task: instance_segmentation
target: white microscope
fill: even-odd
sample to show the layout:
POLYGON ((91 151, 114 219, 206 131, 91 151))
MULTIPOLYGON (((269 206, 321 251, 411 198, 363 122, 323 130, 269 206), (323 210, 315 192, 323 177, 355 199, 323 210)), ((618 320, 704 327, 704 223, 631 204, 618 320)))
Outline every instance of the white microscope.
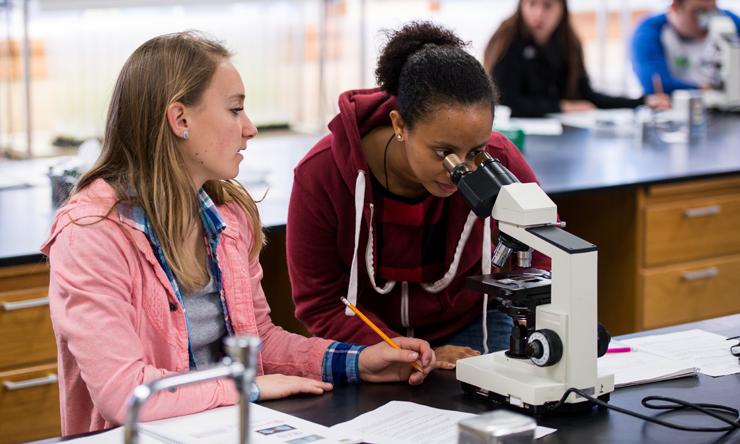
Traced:
POLYGON ((491 261, 500 268, 515 250, 521 266, 529 268, 532 248, 552 259, 551 273, 531 268, 468 278, 467 286, 488 294, 499 310, 508 314, 514 321, 509 350, 457 360, 456 375, 466 391, 536 414, 545 413, 556 408, 560 410, 592 408, 586 399, 571 393, 561 402, 568 389, 575 388, 589 395, 606 401, 614 388, 614 375, 599 372, 596 357, 604 354, 608 345, 608 334, 597 333, 597 247, 563 230, 557 220, 557 207, 536 183, 520 183, 498 160, 483 152, 475 157, 476 170, 472 171, 454 155, 447 156, 444 162, 459 190, 479 217, 492 217, 498 221, 499 241, 491 261))
POLYGON ((719 75, 721 83, 718 89, 704 92, 704 100, 707 107, 725 110, 733 110, 740 109, 740 43, 734 21, 729 17, 724 15, 714 15, 709 22, 708 38, 712 39, 716 43, 720 58, 720 70, 719 75))

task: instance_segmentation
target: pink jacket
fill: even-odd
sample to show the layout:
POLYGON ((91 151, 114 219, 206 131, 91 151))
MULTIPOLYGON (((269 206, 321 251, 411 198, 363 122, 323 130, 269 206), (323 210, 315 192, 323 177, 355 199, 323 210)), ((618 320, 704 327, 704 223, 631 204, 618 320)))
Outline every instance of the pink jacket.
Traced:
MULTIPOLYGON (((75 195, 57 214, 49 237, 40 250, 49 257, 51 273, 49 293, 51 314, 57 343, 62 433, 68 435, 108 428, 124 422, 128 397, 136 386, 172 373, 188 371, 189 365, 185 319, 169 282, 144 233, 134 228, 134 222, 114 210, 108 213, 116 199, 112 188, 101 179, 75 195)), ((228 227, 222 232, 217 254, 222 273, 223 285, 235 333, 259 335, 263 342, 257 374, 282 373, 321 379, 322 360, 330 341, 317 338, 307 338, 287 332, 271 323, 270 310, 261 287, 262 269, 258 259, 248 257, 252 239, 249 219, 236 203, 229 203, 218 208, 228 227)), ((152 420, 193 413, 238 402, 238 395, 231 382, 220 380, 158 394, 147 402, 141 420, 152 420)))

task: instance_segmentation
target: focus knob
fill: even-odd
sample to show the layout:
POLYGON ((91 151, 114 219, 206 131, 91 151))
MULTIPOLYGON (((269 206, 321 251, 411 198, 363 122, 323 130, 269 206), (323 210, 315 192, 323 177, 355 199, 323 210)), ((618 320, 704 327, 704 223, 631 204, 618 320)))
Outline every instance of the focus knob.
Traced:
POLYGON ((562 342, 555 331, 547 329, 542 329, 534 332, 529 336, 528 343, 530 351, 530 359, 536 366, 544 367, 553 365, 560 361, 562 357, 563 349, 562 342))

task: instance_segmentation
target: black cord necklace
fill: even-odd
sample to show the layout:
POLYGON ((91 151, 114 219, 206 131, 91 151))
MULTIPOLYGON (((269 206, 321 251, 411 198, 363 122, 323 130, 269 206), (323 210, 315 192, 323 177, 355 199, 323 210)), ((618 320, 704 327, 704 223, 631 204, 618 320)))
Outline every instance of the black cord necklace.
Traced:
POLYGON ((388 192, 390 192, 388 176, 387 163, 387 155, 389 147, 391 142, 395 136, 395 134, 392 134, 390 138, 388 140, 386 144, 384 149, 383 164, 383 168, 385 180, 385 187, 388 192))

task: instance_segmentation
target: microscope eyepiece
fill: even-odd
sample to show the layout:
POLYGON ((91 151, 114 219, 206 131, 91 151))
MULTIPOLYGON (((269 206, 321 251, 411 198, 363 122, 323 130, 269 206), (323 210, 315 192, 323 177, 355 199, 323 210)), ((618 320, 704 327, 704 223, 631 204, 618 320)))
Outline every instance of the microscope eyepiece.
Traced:
POLYGON ((453 182, 476 214, 482 218, 490 217, 494 205, 499 191, 502 187, 519 181, 501 162, 486 152, 479 152, 474 158, 475 170, 473 171, 469 165, 463 162, 454 154, 447 155, 443 160, 443 164, 449 173, 453 182))
POLYGON ((471 172, 470 168, 465 163, 461 161, 457 155, 453 154, 448 154, 443 160, 443 164, 449 173, 454 184, 457 185, 463 175, 467 174, 471 172))
POLYGON ((456 154, 452 153, 444 157, 443 162, 444 165, 448 172, 452 172, 456 167, 463 163, 456 154))
POLYGON ((474 156, 474 160, 473 161, 476 166, 480 168, 494 161, 494 159, 489 153, 485 151, 480 152, 474 156))

